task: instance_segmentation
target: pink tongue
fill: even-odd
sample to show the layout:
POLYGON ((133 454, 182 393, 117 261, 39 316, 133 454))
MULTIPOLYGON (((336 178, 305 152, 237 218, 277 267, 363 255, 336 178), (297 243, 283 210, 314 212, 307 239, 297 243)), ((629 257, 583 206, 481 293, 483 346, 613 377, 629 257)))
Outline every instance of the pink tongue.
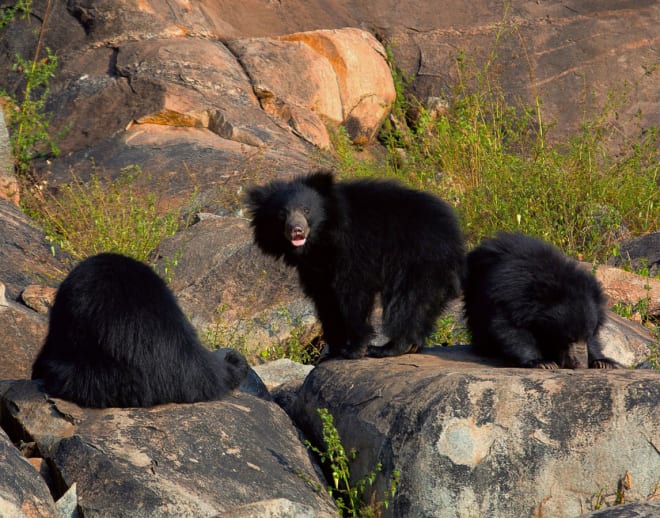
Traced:
POLYGON ((294 239, 291 241, 293 245, 297 247, 305 245, 306 239, 304 238, 301 239, 294 239))

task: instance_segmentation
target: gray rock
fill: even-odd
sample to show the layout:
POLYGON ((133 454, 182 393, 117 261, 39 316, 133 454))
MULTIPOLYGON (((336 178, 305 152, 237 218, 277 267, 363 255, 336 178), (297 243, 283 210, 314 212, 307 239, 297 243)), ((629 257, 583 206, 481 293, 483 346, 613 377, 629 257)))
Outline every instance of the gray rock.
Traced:
POLYGON ((19 518, 33 516, 59 518, 59 513, 47 486, 36 470, 12 443, 4 431, 0 428, 0 516, 8 518, 19 518))
POLYGON ((599 334, 605 356, 613 359, 623 365, 629 367, 636 367, 650 356, 652 352, 652 347, 655 342, 654 338, 649 329, 638 323, 621 317, 610 311, 604 324, 601 329, 599 334))
POLYGON ((253 368, 269 390, 273 389, 285 383, 294 382, 302 382, 313 368, 313 365, 306 365, 284 358, 258 365, 253 368))
POLYGON ((311 334, 317 321, 312 304, 303 294, 294 270, 262 254, 252 242, 252 231, 246 218, 218 217, 203 220, 170 238, 163 240, 158 248, 157 270, 172 277, 170 285, 176 294, 180 304, 205 341, 217 346, 238 348, 250 358, 262 349, 287 340, 294 328, 302 328, 311 334))
POLYGON ((0 335, 2 342, 2 359, 0 363, 0 380, 7 379, 13 379, 30 378, 32 365, 46 337, 48 324, 46 315, 38 313, 12 301, 7 301, 7 306, 0 306, 0 335))
POLYGON ((6 287, 6 295, 8 299, 16 301, 24 288, 31 284, 39 284, 51 286, 56 286, 58 278, 62 279, 68 257, 45 239, 43 232, 39 230, 31 220, 14 205, 6 200, 0 199, 0 268, 0 278, 6 287))
POLYGON ((621 244, 618 254, 608 259, 608 263, 617 266, 630 266, 635 269, 645 266, 649 269, 649 274, 652 278, 656 276, 660 267, 660 231, 655 231, 640 237, 625 242, 621 244))
POLYGON ((633 483, 627 501, 646 500, 656 490, 660 474, 660 372, 619 370, 608 371, 493 368, 481 359, 470 356, 468 347, 446 347, 386 360, 326 361, 309 374, 299 394, 295 416, 298 426, 319 441, 319 424, 314 417, 317 408, 329 408, 346 449, 355 448, 358 455, 352 466, 352 475, 360 479, 380 461, 384 467, 375 484, 375 496, 380 499, 395 468, 402 473, 397 493, 385 516, 427 517, 520 516, 573 517, 592 509, 596 493, 604 489, 601 499, 613 498, 619 479, 629 470, 633 483))
POLYGON ((649 502, 638 502, 614 506, 591 513, 583 515, 582 518, 657 518, 660 514, 660 501, 651 501, 649 502))
POLYGON ((307 481, 322 483, 291 421, 276 404, 239 392, 225 400, 191 405, 163 405, 148 409, 83 409, 65 401, 47 399, 32 381, 0 383, 0 404, 9 411, 5 419, 13 429, 33 437, 39 450, 54 471, 54 479, 60 481, 58 489, 62 493, 76 482, 79 508, 83 516, 236 516, 266 517, 282 515, 285 509, 302 510, 306 516, 324 517, 336 516, 336 507, 326 493, 315 491, 307 481))

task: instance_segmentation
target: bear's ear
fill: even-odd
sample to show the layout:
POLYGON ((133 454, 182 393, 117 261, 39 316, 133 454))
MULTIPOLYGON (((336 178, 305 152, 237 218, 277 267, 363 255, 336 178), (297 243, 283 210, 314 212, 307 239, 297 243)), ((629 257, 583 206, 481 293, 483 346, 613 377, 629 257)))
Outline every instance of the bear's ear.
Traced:
POLYGON ((266 186, 256 186, 251 188, 246 192, 245 197, 245 203, 247 206, 249 212, 253 214, 263 205, 271 193, 271 189, 266 186))
POLYGON ((323 171, 323 170, 314 173, 304 178, 303 183, 318 192, 326 195, 330 194, 334 184, 334 175, 329 171, 323 171))

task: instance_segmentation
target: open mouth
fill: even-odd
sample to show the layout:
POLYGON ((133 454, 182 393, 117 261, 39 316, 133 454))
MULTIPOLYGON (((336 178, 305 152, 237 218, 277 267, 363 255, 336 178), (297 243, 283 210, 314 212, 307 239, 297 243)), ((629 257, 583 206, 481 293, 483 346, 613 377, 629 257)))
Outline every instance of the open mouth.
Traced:
POLYGON ((306 241, 305 231, 300 227, 295 227, 291 232, 291 241, 292 245, 296 247, 300 247, 304 245, 306 241))

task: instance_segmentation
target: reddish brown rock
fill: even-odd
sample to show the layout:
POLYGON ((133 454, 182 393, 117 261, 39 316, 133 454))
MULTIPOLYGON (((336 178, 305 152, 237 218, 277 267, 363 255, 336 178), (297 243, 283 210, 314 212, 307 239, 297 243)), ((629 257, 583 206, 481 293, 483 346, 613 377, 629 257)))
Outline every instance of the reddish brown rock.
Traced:
POLYGON ((603 287, 605 293, 608 297, 611 305, 618 303, 622 303, 632 306, 643 304, 647 313, 651 316, 660 317, 660 279, 653 278, 639 275, 617 268, 605 265, 599 265, 595 272, 596 277, 600 282, 603 287))
POLYGON ((25 288, 21 294, 22 301, 30 308, 38 312, 46 315, 52 306, 56 295, 56 288, 38 285, 30 285, 25 288))
POLYGON ((384 48, 370 33, 356 29, 317 31, 298 33, 281 37, 284 41, 302 41, 327 59, 335 72, 342 108, 342 122, 353 141, 363 144, 370 142, 390 109, 396 95, 390 69, 387 63, 384 48))
POLYGON ((395 92, 391 74, 382 45, 369 33, 356 29, 312 31, 283 36, 274 41, 266 38, 232 41, 230 47, 247 71, 262 106, 266 111, 287 123, 305 139, 324 149, 330 148, 330 141, 324 126, 325 122, 335 125, 344 124, 353 140, 358 140, 363 144, 371 141, 395 99, 395 92))
POLYGON ((48 323, 46 317, 20 305, 10 302, 8 306, 0 306, 0 330, 2 358, 0 362, 0 380, 11 379, 29 379, 31 375, 31 367, 46 337, 48 323))

